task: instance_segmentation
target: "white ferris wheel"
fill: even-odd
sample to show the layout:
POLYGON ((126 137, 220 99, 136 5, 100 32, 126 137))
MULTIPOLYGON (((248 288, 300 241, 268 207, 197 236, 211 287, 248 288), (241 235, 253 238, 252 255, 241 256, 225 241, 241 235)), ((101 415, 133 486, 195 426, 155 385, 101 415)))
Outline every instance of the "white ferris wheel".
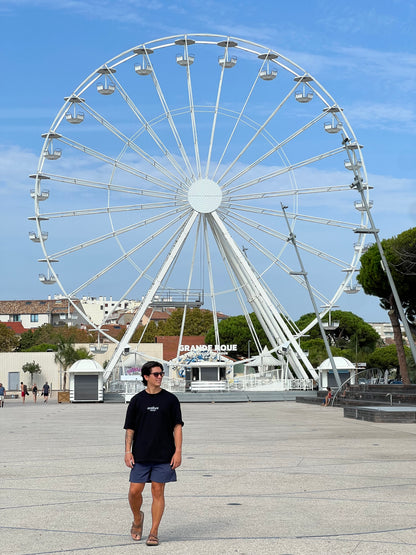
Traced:
MULTIPOLYGON (((310 292, 322 315, 331 310, 343 292, 353 293, 358 290, 354 277, 368 232, 368 188, 362 150, 341 107, 313 76, 279 52, 247 40, 219 35, 193 34, 163 38, 138 45, 105 62, 68 95, 44 137, 33 189, 36 229, 30 238, 41 245, 46 270, 39 278, 46 284, 57 284, 69 301, 84 296, 110 295, 121 301, 134 298, 142 301, 106 372, 107 379, 146 309, 181 294, 185 307, 200 302, 213 311, 216 342, 221 343, 216 313, 244 314, 258 344, 249 314, 255 312, 274 349, 289 344, 288 361, 296 377, 306 377, 305 369, 313 370, 297 341, 314 323, 301 331, 291 322, 312 309, 310 292), (292 243, 287 238, 294 234, 311 285, 309 291, 292 243), (353 184, 357 179, 362 183, 361 198, 353 184)), ((104 336, 107 321, 89 323, 104 336)))

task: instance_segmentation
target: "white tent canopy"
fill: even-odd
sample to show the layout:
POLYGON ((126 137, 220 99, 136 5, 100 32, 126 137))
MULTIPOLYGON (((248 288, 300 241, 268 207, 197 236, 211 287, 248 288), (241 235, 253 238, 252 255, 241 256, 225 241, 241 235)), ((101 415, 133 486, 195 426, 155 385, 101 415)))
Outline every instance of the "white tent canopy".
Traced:
POLYGON ((246 363, 246 366, 252 367, 256 367, 261 366, 261 367, 270 366, 272 367, 281 366, 281 362, 279 360, 272 356, 267 347, 264 347, 260 355, 258 355, 246 363))

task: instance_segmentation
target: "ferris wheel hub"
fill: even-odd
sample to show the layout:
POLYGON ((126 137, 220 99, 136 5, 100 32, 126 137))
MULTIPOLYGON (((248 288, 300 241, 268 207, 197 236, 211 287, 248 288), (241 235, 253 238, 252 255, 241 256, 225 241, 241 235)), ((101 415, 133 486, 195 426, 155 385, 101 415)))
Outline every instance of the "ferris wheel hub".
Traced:
POLYGON ((218 209, 222 201, 222 192, 218 184, 211 179, 201 178, 193 182, 190 187, 188 193, 188 200, 191 207, 196 211, 200 213, 211 213, 218 209))

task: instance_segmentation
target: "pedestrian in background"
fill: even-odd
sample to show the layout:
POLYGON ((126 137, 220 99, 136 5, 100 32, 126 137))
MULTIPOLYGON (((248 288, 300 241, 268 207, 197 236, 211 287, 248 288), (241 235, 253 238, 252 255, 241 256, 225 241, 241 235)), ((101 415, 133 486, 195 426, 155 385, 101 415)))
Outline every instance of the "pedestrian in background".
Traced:
POLYGON ((0 407, 3 408, 4 404, 4 399, 6 392, 6 391, 2 383, 0 383, 0 407))
POLYGON ((42 390, 42 394, 44 398, 44 403, 46 403, 48 402, 50 387, 47 380, 43 386, 42 390))
POLYGON ((27 385, 22 383, 21 381, 20 387, 21 385, 21 392, 22 402, 25 403, 26 396, 28 395, 27 385))
POLYGON ((38 389, 36 383, 35 383, 32 388, 32 391, 35 404, 37 400, 38 389))

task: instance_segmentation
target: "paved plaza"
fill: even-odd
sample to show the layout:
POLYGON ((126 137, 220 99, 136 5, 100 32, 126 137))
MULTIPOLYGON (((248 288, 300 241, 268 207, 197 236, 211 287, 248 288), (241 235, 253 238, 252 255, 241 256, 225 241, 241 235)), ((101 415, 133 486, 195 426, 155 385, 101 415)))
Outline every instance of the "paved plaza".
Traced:
MULTIPOLYGON (((271 554, 276 555, 343 554, 415 554, 416 547, 416 426, 412 424, 377 424, 343 418, 342 409, 284 402, 269 403, 183 404, 184 428, 183 464, 178 473, 178 483, 166 485, 167 507, 159 532, 161 543, 155 550, 161 554, 271 554)), ((128 470, 124 465, 124 417, 126 406, 122 404, 58 404, 54 398, 46 405, 28 400, 24 406, 17 400, 7 400, 0 412, 0 554, 90 553, 95 554, 149 553, 144 541, 132 542, 129 533, 132 517, 127 503, 128 470)), ((150 528, 150 497, 147 485, 144 502, 144 537, 150 528)))

